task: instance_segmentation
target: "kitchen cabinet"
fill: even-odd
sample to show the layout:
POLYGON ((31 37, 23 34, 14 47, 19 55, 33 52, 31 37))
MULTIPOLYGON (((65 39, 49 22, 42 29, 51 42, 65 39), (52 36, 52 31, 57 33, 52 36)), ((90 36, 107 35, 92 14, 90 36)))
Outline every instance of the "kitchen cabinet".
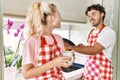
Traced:
POLYGON ((60 12, 62 19, 62 21, 69 22, 84 23, 86 22, 85 10, 86 8, 87 0, 63 0, 65 1, 57 0, 21 0, 23 1, 19 0, 11 0, 13 1, 9 0, 3 0, 3 10, 4 16, 20 17, 25 18, 25 17, 27 10, 27 9, 31 2, 36 1, 45 1, 51 3, 55 3, 57 6, 60 12), (15 5, 12 5, 13 4, 15 5))

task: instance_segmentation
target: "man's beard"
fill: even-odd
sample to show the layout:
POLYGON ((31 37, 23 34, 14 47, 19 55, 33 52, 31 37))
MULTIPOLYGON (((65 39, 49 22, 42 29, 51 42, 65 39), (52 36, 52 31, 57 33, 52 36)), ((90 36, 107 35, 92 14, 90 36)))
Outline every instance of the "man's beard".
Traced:
POLYGON ((93 22, 92 25, 93 27, 97 27, 101 22, 100 20, 98 21, 94 24, 93 22))

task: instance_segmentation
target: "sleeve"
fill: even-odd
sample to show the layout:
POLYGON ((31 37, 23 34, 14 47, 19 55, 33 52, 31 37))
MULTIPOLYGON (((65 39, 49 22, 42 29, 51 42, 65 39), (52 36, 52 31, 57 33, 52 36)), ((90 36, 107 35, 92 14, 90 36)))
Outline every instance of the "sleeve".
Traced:
POLYGON ((34 41, 33 41, 29 38, 29 39, 25 41, 27 42, 25 42, 22 54, 22 65, 27 64, 31 64, 29 63, 34 64, 34 58, 35 54, 34 56, 35 52, 34 45, 34 41))
POLYGON ((64 43, 62 37, 60 35, 54 34, 55 37, 58 44, 58 48, 59 46, 61 50, 60 49, 61 53, 63 53, 65 48, 64 47, 64 43))
POLYGON ((112 30, 107 30, 105 31, 100 34, 98 40, 97 38, 97 42, 104 46, 106 48, 115 43, 116 37, 116 35, 114 31, 112 30))

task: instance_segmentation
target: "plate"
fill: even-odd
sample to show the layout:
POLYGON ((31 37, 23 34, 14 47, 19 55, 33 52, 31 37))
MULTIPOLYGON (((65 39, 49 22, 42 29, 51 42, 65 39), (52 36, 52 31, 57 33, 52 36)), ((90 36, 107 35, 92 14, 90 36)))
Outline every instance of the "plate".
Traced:
POLYGON ((63 41, 66 43, 67 43, 72 46, 76 46, 75 45, 71 40, 64 38, 63 37, 63 41))
POLYGON ((64 38, 63 38, 64 45, 65 47, 65 51, 71 51, 71 49, 67 49, 66 47, 70 46, 68 45, 75 46, 75 45, 71 40, 64 38))

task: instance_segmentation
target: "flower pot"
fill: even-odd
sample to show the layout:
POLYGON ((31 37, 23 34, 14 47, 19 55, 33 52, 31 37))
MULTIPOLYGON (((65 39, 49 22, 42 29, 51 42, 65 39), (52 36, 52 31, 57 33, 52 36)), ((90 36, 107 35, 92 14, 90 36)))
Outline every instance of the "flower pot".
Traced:
POLYGON ((8 68, 4 68, 4 80, 15 80, 16 76, 16 67, 6 67, 8 68))

